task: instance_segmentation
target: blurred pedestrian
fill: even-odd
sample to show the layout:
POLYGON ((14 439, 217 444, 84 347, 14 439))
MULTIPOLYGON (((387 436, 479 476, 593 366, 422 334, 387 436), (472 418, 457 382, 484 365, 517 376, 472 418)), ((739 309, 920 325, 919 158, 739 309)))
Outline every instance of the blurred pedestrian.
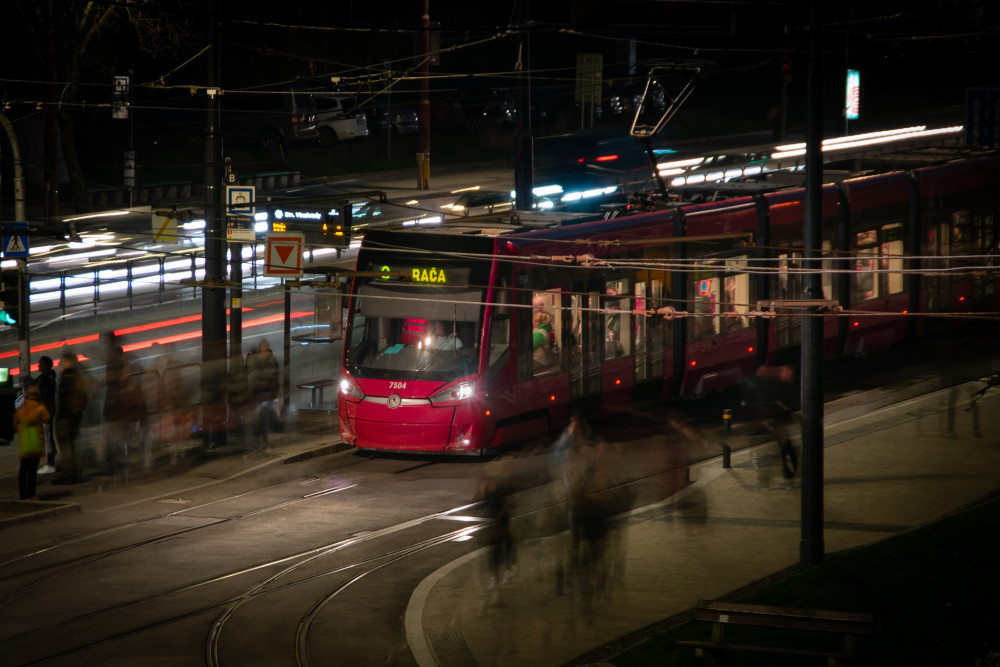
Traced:
POLYGON ((576 554, 574 553, 580 538, 580 500, 577 494, 579 490, 578 480, 579 466, 582 457, 581 452, 591 435, 589 427, 582 411, 575 410, 570 415, 569 422, 560 434, 553 445, 549 455, 549 464, 554 502, 563 507, 570 534, 569 539, 570 553, 565 553, 565 549, 557 549, 555 571, 555 590, 557 595, 563 595, 567 568, 571 574, 575 571, 576 554))
POLYGON ((158 394, 157 404, 158 408, 158 440, 161 445, 169 448, 170 463, 175 464, 182 453, 180 443, 188 439, 192 432, 192 415, 189 407, 192 403, 194 388, 186 385, 182 367, 177 365, 174 356, 173 346, 154 344, 159 353, 154 363, 154 368, 157 376, 158 394))
POLYGON ((38 470, 38 474, 51 474, 57 472, 56 463, 56 456, 57 452, 53 424, 54 416, 56 412, 57 377, 53 365, 53 360, 48 356, 40 356, 38 364, 39 374, 36 381, 41 399, 49 414, 49 418, 43 425, 45 440, 46 463, 38 470))
MULTIPOLYGON (((794 393, 796 387, 794 370, 789 366, 773 366, 763 365, 757 369, 754 376, 747 384, 744 404, 752 410, 753 418, 772 434, 777 444, 785 488, 791 488, 791 480, 797 472, 798 460, 797 452, 790 438, 788 428, 792 421, 792 406, 795 402, 794 393)), ((765 485, 763 480, 757 483, 762 489, 765 485)))
POLYGON ((277 361, 267 339, 262 339, 255 350, 248 355, 246 363, 247 380, 252 401, 254 402, 254 434, 262 447, 267 446, 269 433, 275 429, 278 417, 279 371, 277 361))
POLYGON ((129 467, 129 450, 144 449, 144 464, 146 468, 151 467, 151 453, 145 446, 148 441, 148 403, 143 380, 143 373, 140 367, 136 366, 123 369, 121 381, 120 410, 120 429, 121 445, 119 451, 123 457, 120 468, 127 479, 129 467))
POLYGON ((516 544, 511 528, 511 521, 514 513, 513 496, 515 490, 512 475, 512 458, 503 457, 487 464, 475 500, 484 503, 485 512, 490 521, 479 533, 489 550, 489 580, 490 602, 500 601, 500 587, 512 574, 516 565, 516 544))
POLYGON ((37 384, 32 380, 25 385, 23 405, 14 413, 14 423, 18 438, 20 464, 19 473, 19 491, 21 500, 37 500, 36 487, 39 459, 44 455, 44 424, 50 420, 50 415, 43 402, 37 384))
POLYGON ((549 458, 549 462, 557 500, 567 504, 567 517, 571 533, 574 540, 578 538, 578 528, 572 502, 571 504, 574 477, 576 473, 575 466, 579 460, 575 455, 576 451, 584 447, 591 436, 590 430, 583 413, 575 409, 570 416, 569 423, 560 434, 553 446, 549 458))
POLYGON ((123 387, 126 377, 126 361, 124 351, 113 331, 105 331, 100 335, 105 371, 103 380, 104 400, 101 414, 104 424, 105 460, 109 473, 114 473, 122 464, 121 459, 127 447, 126 437, 127 425, 126 421, 127 415, 123 387))
POLYGON ((76 354, 65 349, 60 356, 60 375, 57 394, 58 407, 55 422, 55 431, 62 458, 60 474, 52 481, 57 484, 74 483, 82 482, 82 468, 76 448, 76 441, 83 415, 89 401, 85 380, 77 364, 78 358, 76 354))
POLYGON ((249 389, 247 379, 246 363, 242 355, 234 352, 229 358, 227 381, 227 398, 229 409, 229 419, 232 426, 239 433, 240 444, 245 452, 249 447, 249 419, 247 414, 249 403, 249 389))

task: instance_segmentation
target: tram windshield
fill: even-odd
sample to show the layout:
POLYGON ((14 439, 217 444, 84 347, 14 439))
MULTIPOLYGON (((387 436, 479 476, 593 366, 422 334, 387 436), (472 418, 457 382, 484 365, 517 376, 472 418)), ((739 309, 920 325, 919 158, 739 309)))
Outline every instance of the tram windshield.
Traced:
POLYGON ((354 299, 346 360, 347 369, 356 377, 408 380, 450 381, 476 372, 482 326, 483 294, 481 289, 407 283, 391 284, 363 284, 354 299))

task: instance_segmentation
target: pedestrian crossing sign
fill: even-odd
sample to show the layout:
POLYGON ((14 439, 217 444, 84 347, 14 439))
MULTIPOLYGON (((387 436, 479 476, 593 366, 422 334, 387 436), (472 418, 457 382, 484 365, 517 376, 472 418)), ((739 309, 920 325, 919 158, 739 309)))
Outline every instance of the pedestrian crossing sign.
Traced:
POLYGON ((6 258, 25 258, 29 255, 28 236, 28 227, 27 222, 16 222, 3 225, 3 234, 2 238, 3 256, 6 258))

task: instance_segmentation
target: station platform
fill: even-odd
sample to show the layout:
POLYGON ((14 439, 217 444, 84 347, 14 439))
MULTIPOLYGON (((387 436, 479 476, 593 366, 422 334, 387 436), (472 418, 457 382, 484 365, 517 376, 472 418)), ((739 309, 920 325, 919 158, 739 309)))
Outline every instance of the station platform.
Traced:
MULTIPOLYGON (((516 566, 502 582, 493 583, 486 547, 444 566, 423 581, 413 593, 406 617, 408 642, 420 666, 544 666, 596 664, 629 646, 628 635, 682 616, 701 599, 716 599, 784 571, 800 562, 801 475, 786 485, 774 443, 734 450, 728 469, 720 457, 687 470, 691 483, 665 501, 633 509, 606 540, 613 551, 602 588, 571 573, 565 554, 573 548, 567 535, 545 537, 519 545, 516 566)), ((864 546, 929 523, 977 502, 1000 488, 1000 389, 990 389, 970 408, 984 381, 973 381, 926 393, 917 385, 858 393, 825 405, 823 545, 826 554, 864 546)), ((714 440, 742 437, 735 426, 732 432, 717 431, 704 436, 714 440)))

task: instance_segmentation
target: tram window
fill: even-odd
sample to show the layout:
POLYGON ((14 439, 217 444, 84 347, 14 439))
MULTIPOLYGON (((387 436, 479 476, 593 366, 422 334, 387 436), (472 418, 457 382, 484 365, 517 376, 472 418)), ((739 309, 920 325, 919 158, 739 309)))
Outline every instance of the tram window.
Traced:
MULTIPOLYGON (((645 380, 647 373, 647 339, 648 323, 647 318, 637 314, 635 322, 635 374, 636 380, 645 380)), ((644 312, 648 306, 647 295, 647 286, 645 282, 636 282, 635 287, 635 312, 644 312)))
POLYGON ((882 228, 883 241, 880 245, 880 253, 881 257, 880 266, 887 278, 887 284, 888 294, 897 294, 902 292, 904 288, 903 273, 903 242, 901 238, 902 224, 892 224, 882 228))
POLYGON ((902 225, 898 223, 882 226, 879 230, 869 230, 856 233, 856 258, 854 263, 853 294, 855 303, 903 292, 903 242, 901 238, 902 225))
POLYGON ((970 215, 968 211, 960 211, 952 214, 951 240, 951 244, 954 254, 967 254, 973 241, 973 231, 970 224, 970 215))
MULTIPOLYGON (((821 288, 824 299, 831 300, 836 298, 836 286, 833 280, 833 274, 831 270, 835 267, 833 263, 830 259, 824 259, 821 264, 824 270, 821 277, 821 288)), ((832 242, 825 239, 822 243, 822 253, 823 257, 829 257, 832 252, 832 242)))
POLYGON ((777 299, 785 300, 801 298, 802 290, 801 274, 797 272, 801 267, 802 252, 790 252, 777 255, 777 270, 775 283, 772 287, 772 292, 777 299))
POLYGON ((878 297, 877 267, 875 258, 876 252, 875 248, 859 248, 857 252, 858 256, 855 262, 855 277, 854 302, 858 302, 872 299, 878 297))
POLYGON ((363 285, 356 296, 357 308, 354 312, 348 358, 352 373, 362 377, 392 377, 399 380, 409 377, 446 381, 474 373, 482 328, 481 311, 482 295, 479 291, 408 285, 398 288, 382 285, 363 285))
POLYGON ((719 286, 720 280, 716 277, 703 275, 693 282, 694 315, 690 320, 691 324, 689 332, 692 340, 699 340, 719 333, 719 319, 718 315, 719 293, 719 286))
POLYGON ((494 316, 492 323, 492 327, 490 335, 489 366, 489 377, 491 378, 502 368, 508 357, 510 346, 510 315, 494 316))
POLYGON ((605 359, 613 359, 631 354, 632 349, 632 336, 629 325, 630 320, 629 289, 629 281, 626 279, 607 281, 605 295, 605 312, 604 325, 605 359))
POLYGON ((532 347, 533 371, 534 375, 561 370, 561 342, 563 315, 561 307, 561 289, 554 289, 532 293, 531 343, 532 347))
MULTIPOLYGON (((666 334, 668 329, 663 318, 653 317, 648 320, 647 339, 649 348, 649 360, 651 377, 661 377, 663 373, 663 352, 665 348, 670 347, 673 338, 666 334)), ((663 295, 663 281, 658 279, 651 280, 650 293, 651 300, 648 305, 651 310, 664 306, 663 295)))
POLYGON ((734 273, 725 275, 722 305, 722 312, 727 315, 723 317, 721 325, 723 330, 728 332, 746 328, 749 324, 749 320, 746 314, 750 308, 749 275, 744 273, 734 273))

